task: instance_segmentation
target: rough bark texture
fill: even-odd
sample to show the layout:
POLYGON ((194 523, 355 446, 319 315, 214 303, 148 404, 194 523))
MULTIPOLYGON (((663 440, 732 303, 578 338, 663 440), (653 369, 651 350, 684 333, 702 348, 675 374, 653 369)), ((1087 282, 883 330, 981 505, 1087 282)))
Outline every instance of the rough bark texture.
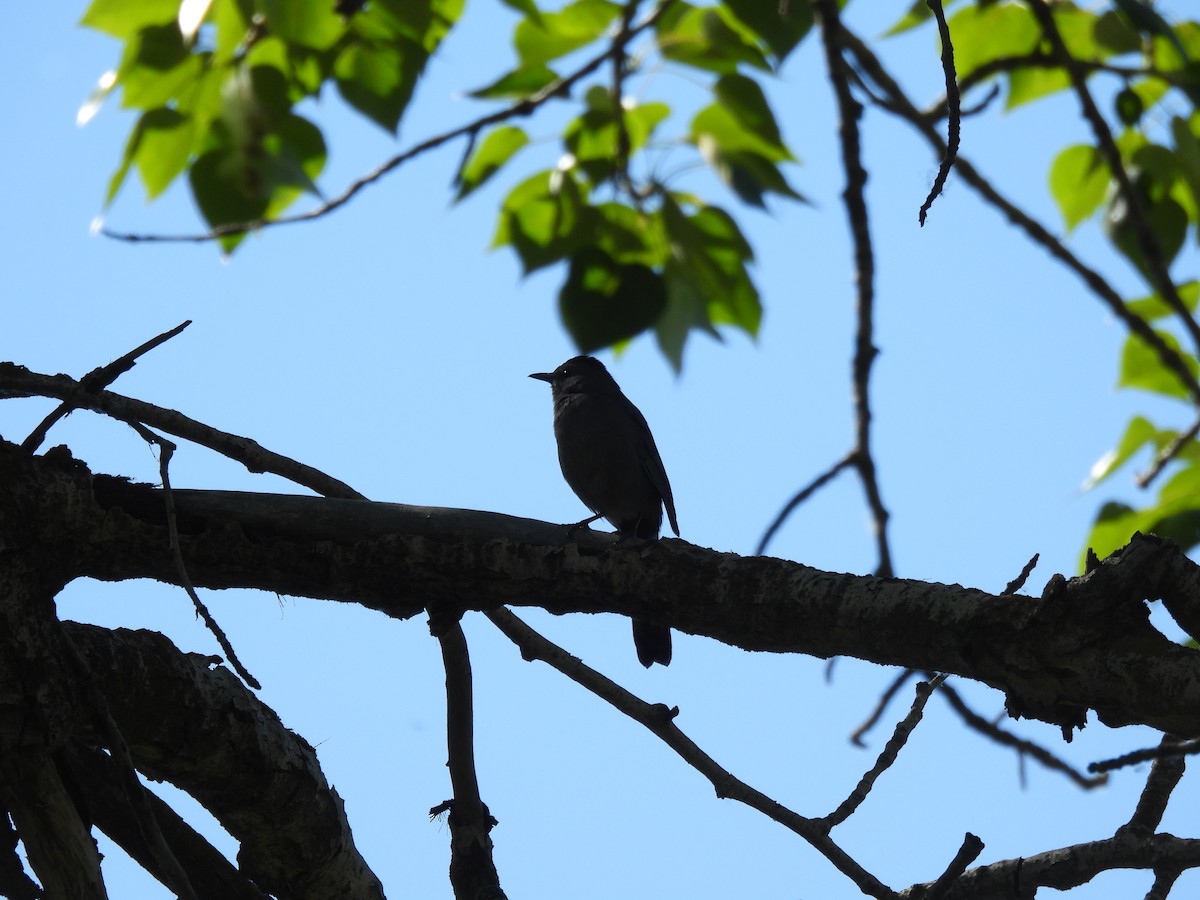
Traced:
MULTIPOLYGON (((1150 626, 1144 600, 1165 597, 1175 610, 1195 607, 1198 569, 1169 542, 1145 536, 1079 580, 1062 581, 1042 599, 996 595, 955 585, 828 573, 783 560, 717 553, 675 539, 637 545, 597 534, 567 535, 562 527, 490 513, 280 495, 176 491, 183 553, 193 582, 208 588, 247 587, 365 605, 400 619, 446 605, 536 605, 557 613, 614 611, 753 650, 856 657, 884 664, 955 673, 993 686, 1007 693, 1010 712, 1071 728, 1082 726, 1090 708, 1109 726, 1142 723, 1179 735, 1200 735, 1200 653, 1173 644, 1150 626)), ((8 448, 0 464, 0 507, 17 501, 59 535, 54 574, 64 582, 83 575, 111 581, 142 577, 175 582, 159 491, 100 475, 94 480, 75 462, 22 458, 8 448)))
MULTIPOLYGON (((620 613, 752 650, 852 656, 876 662, 960 674, 1006 691, 1009 711, 1075 729, 1092 709, 1107 724, 1143 723, 1180 736, 1200 735, 1200 653, 1173 644, 1150 626, 1144 601, 1161 598, 1185 629, 1197 622, 1200 570, 1170 542, 1141 536, 1080 579, 1053 578, 1042 598, 995 596, 959 586, 828 573, 783 560, 726 555, 675 540, 639 543, 496 514, 283 495, 175 491, 181 552, 193 583, 207 588, 246 587, 364 605, 395 617, 532 604, 556 613, 620 613)), ((242 844, 237 866, 217 872, 249 898, 258 890, 282 897, 382 897, 382 888, 355 849, 340 799, 324 780, 312 749, 211 658, 182 653, 161 635, 57 622, 52 600, 58 589, 75 578, 176 580, 161 491, 90 472, 62 448, 34 458, 0 441, 0 755, 9 758, 0 799, 22 831, 42 828, 23 807, 12 759, 32 764, 68 825, 52 825, 42 859, 63 851, 70 865, 33 861, 44 882, 60 869, 74 882, 65 895, 102 896, 87 849, 92 806, 98 823, 138 854, 138 834, 119 814, 114 775, 92 772, 96 791, 51 785, 51 771, 109 765, 78 670, 89 669, 140 770, 151 778, 168 780, 196 796, 242 844), (67 635, 83 660, 73 669, 62 649, 67 635)), ((1063 885, 1114 858, 1152 867, 1159 858, 1178 859, 1173 837, 1120 834, 1105 860, 1064 849, 1077 868, 1060 879, 1058 858, 1043 853, 1038 883, 1063 885)), ((471 850, 487 839, 454 822, 455 862, 483 896, 499 896, 498 883, 471 875, 471 850)), ((959 878, 952 896, 1001 896, 1011 875, 985 866, 959 878)), ((178 859, 203 858, 207 851, 164 812, 154 814, 178 859)), ((232 889, 205 886, 200 896, 234 896, 232 889)))

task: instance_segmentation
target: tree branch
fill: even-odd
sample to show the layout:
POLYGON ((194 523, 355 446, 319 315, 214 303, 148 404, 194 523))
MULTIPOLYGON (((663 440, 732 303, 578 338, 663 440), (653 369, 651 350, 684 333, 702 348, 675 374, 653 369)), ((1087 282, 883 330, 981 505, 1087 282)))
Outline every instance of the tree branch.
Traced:
POLYGON ((708 779, 721 799, 734 799, 762 813, 806 840, 866 894, 881 900, 895 897, 894 893, 863 868, 833 841, 819 821, 798 814, 740 780, 719 765, 673 723, 679 709, 668 710, 663 704, 650 704, 637 697, 532 630, 508 610, 499 608, 487 611, 488 618, 521 649, 522 657, 528 661, 541 660, 598 696, 623 713, 641 724, 678 754, 682 759, 708 779))
POLYGON ((873 342, 874 260, 869 228, 869 216, 864 194, 867 174, 862 162, 858 122, 862 109, 850 90, 850 68, 842 55, 846 32, 841 22, 837 0, 810 0, 815 19, 820 23, 826 62, 839 110, 839 132, 846 183, 843 196, 854 246, 856 297, 856 329, 853 368, 853 398, 855 413, 855 448, 851 455, 860 477, 872 516, 878 554, 877 576, 889 577, 893 574, 887 531, 888 513, 882 502, 871 446, 870 372, 878 351, 873 342))
MULTIPOLYGON (((1176 351, 1167 345, 1148 323, 1129 309, 1124 300, 1098 272, 1085 265, 1043 226, 1003 196, 963 157, 959 156, 956 161, 959 176, 1033 241, 1078 276, 1097 298, 1101 300, 1124 325, 1153 351, 1165 367, 1172 372, 1194 401, 1200 403, 1200 384, 1176 351)), ((883 91, 889 101, 884 107, 909 123, 926 138, 939 156, 944 156, 949 148, 926 116, 915 107, 869 47, 853 34, 845 30, 844 37, 847 46, 863 70, 883 91)))
POLYGON ((454 799, 443 806, 448 810, 451 835, 450 878, 456 897, 462 900, 503 900, 506 896, 501 887, 492 852, 493 846, 490 833, 496 822, 481 799, 474 758, 473 703, 472 676, 467 643, 456 611, 443 610, 430 613, 430 630, 440 643, 446 676, 448 766, 454 799))

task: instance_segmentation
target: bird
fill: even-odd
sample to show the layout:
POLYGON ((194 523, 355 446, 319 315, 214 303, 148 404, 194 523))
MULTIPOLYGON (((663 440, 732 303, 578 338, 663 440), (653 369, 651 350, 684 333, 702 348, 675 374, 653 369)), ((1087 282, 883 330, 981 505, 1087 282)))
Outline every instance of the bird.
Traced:
MULTIPOLYGON (((571 526, 572 531, 602 517, 611 523, 622 538, 658 539, 661 528, 664 507, 673 533, 680 535, 671 487, 656 444, 644 416, 626 396, 601 362, 590 356, 576 356, 549 373, 534 373, 528 377, 549 383, 553 401, 553 424, 562 474, 570 488, 595 515, 571 526)), ((672 656, 671 628, 635 619, 631 625, 639 661, 647 668, 657 662, 666 667, 672 656)))

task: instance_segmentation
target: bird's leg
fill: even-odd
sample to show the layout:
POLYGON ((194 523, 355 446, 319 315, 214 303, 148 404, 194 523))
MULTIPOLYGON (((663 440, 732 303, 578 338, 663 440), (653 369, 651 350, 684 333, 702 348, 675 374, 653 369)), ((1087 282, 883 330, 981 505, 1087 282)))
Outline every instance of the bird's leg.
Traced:
POLYGON ((597 514, 573 524, 572 524, 567 527, 567 537, 570 538, 578 529, 585 528, 598 519, 602 518, 602 514, 597 514))

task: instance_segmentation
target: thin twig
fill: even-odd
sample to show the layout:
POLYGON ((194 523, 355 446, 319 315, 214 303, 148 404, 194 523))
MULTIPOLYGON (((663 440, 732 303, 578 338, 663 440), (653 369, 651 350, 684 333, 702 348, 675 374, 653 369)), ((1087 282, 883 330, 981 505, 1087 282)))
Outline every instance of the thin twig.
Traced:
POLYGON ((869 717, 850 736, 851 743, 859 747, 866 747, 863 739, 868 732, 878 723, 887 707, 903 685, 918 672, 913 669, 909 668, 902 670, 884 692, 869 717))
POLYGON ((818 476, 789 500, 765 531, 756 548, 754 555, 762 556, 770 542, 794 510, 844 469, 854 464, 854 454, 851 453, 841 459, 825 472, 818 476))
POLYGON ((1040 553, 1036 553, 1026 564, 1018 576, 1006 585, 1005 589, 1001 592, 1001 596, 1008 595, 1015 595, 1017 591, 1023 587, 1036 565, 1040 557, 1040 553))
POLYGON ((678 709, 671 710, 660 704, 648 704, 537 633, 506 608, 498 608, 484 612, 491 622, 519 647, 524 659, 543 661, 645 727, 709 780, 719 798, 736 800, 758 811, 802 837, 869 896, 896 900, 897 895, 865 869, 829 837, 816 821, 796 813, 732 775, 718 764, 673 723, 678 709))
POLYGON ((929 210, 936 198, 943 190, 959 148, 961 125, 961 103, 955 68, 952 41, 941 0, 926 0, 926 4, 936 17, 941 43, 941 60, 945 78, 948 119, 947 151, 942 160, 933 185, 919 211, 919 223, 923 228, 929 210))
POLYGON ((850 67, 841 53, 848 34, 842 25, 837 0, 810 0, 814 16, 820 23, 825 57, 839 112, 839 133, 846 184, 843 194, 854 247, 857 322, 853 368, 853 397, 856 427, 855 449, 852 455, 871 511, 879 559, 876 574, 881 577, 892 577, 893 569, 887 532, 888 513, 882 502, 871 446, 870 371, 877 352, 873 339, 874 263, 869 227, 869 216, 864 194, 867 174, 862 162, 858 120, 863 110, 850 89, 850 67))
POLYGON ((312 467, 265 449, 251 439, 224 432, 196 421, 180 413, 107 391, 87 392, 79 382, 64 375, 43 375, 9 363, 0 363, 0 396, 42 396, 71 401, 76 407, 101 413, 128 424, 142 423, 208 448, 246 467, 250 472, 275 474, 326 497, 346 499, 365 499, 363 495, 344 483, 312 467))
POLYGON ((1173 741, 1165 740, 1156 747, 1135 751, 1113 758, 1092 763, 1087 767, 1090 772, 1104 773, 1119 768, 1168 757, 1180 757, 1200 753, 1200 738, 1182 741, 1177 739, 1173 741))
MULTIPOLYGON (((1187 758, 1176 753, 1156 757, 1132 817, 1121 829, 1150 834, 1158 829, 1172 793, 1184 774, 1187 758)), ((1164 735, 1159 748, 1170 749, 1178 748, 1179 738, 1173 735, 1164 735)))
POLYGON ((918 683, 915 697, 909 712, 897 725, 893 734, 879 755, 874 765, 862 778, 847 798, 831 813, 817 821, 825 830, 830 830, 848 819, 866 799, 878 778, 893 765, 910 736, 923 717, 924 709, 930 696, 946 679, 945 674, 939 674, 929 682, 918 683))
MULTIPOLYGON (((1143 319, 1130 310, 1124 300, 1098 272, 1085 265, 1041 224, 1005 198, 960 155, 955 162, 959 176, 1031 239, 1077 275, 1126 327, 1153 351, 1165 367, 1173 373, 1195 402, 1200 402, 1200 385, 1177 351, 1167 345, 1160 335, 1143 319)), ((923 135, 938 154, 944 155, 948 149, 943 139, 924 114, 917 109, 868 46, 853 33, 843 30, 843 39, 862 69, 887 96, 889 102, 883 107, 907 121, 923 135)))
POLYGON ((1150 224, 1145 199, 1130 177, 1123 163, 1120 150, 1086 83, 1087 75, 1067 47, 1050 7, 1042 0, 1026 0, 1052 49, 1066 71, 1078 98, 1083 116, 1091 126, 1100 152, 1119 187, 1120 195, 1128 205, 1131 221, 1151 284, 1176 314, 1191 337, 1195 347, 1200 351, 1200 325, 1191 314, 1171 278, 1161 244, 1150 224))
POLYGON ((509 106, 459 127, 427 139, 388 160, 366 175, 353 182, 340 194, 323 204, 307 212, 273 219, 264 219, 221 225, 201 234, 181 235, 163 235, 116 232, 105 228, 101 233, 111 239, 134 243, 145 242, 173 242, 202 243, 275 226, 311 221, 325 216, 349 202, 363 189, 379 180, 403 164, 460 137, 473 135, 486 128, 513 118, 528 116, 549 100, 567 95, 574 85, 597 70, 615 54, 623 53, 625 44, 634 37, 655 25, 674 0, 663 0, 643 21, 623 34, 618 44, 616 37, 607 49, 590 60, 569 76, 559 78, 527 97, 509 106))
MULTIPOLYGON (((178 326, 151 339, 128 353, 104 366, 93 370, 82 378, 79 383, 84 390, 93 393, 106 387, 120 376, 134 367, 138 358, 180 333, 191 324, 191 320, 186 320, 178 326)), ((21 448, 27 452, 33 453, 40 447, 51 427, 77 407, 69 401, 64 401, 47 416, 21 444, 21 448)))
POLYGON ((1147 471, 1136 476, 1135 483, 1143 489, 1149 486, 1175 457, 1200 434, 1200 417, 1186 431, 1179 435, 1161 450, 1156 456, 1151 466, 1147 471))
POLYGON ((965 724, 999 744, 1011 747, 1023 756, 1026 755, 1050 770, 1061 772, 1081 787, 1091 789, 1107 783, 1107 776, 1101 775, 1089 778, 1064 761, 1059 759, 1046 749, 1030 741, 1018 737, 980 716, 968 707, 956 690, 950 685, 944 685, 941 694, 955 711, 963 720, 965 724))
POLYGON ((241 663, 229 640, 198 595, 184 562, 178 530, 176 510, 169 478, 169 463, 177 445, 138 423, 130 423, 143 439, 159 447, 159 462, 170 547, 181 585, 192 601, 197 613, 222 647, 228 661, 241 678, 252 688, 261 691, 261 685, 241 663))
POLYGON ((979 855, 985 847, 984 842, 977 836, 969 832, 964 837, 962 845, 943 873, 933 884, 923 896, 921 900, 940 900, 948 892, 955 881, 964 873, 966 869, 979 855))

